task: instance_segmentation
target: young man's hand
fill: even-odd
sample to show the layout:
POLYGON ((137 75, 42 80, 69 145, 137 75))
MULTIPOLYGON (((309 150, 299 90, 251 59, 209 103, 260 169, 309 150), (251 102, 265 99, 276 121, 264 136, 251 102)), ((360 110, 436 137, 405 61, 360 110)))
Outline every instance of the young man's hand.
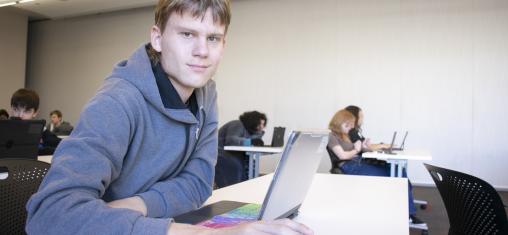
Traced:
MULTIPOLYGON (((261 235, 269 234, 274 235, 313 235, 313 231, 304 225, 288 219, 280 219, 282 220, 266 221, 259 221, 237 225, 237 226, 219 229, 212 229, 204 227, 177 223, 171 223, 168 234, 177 235, 195 234, 212 235, 236 235, 238 234, 261 235)), ((118 200, 107 203, 108 206, 112 208, 119 208, 130 209, 141 213, 146 217, 147 211, 145 203, 140 197, 136 196, 118 200)))
POLYGON ((119 208, 130 209, 142 213, 144 217, 145 216, 147 215, 147 209, 146 205, 143 200, 143 199, 137 196, 112 201, 106 204, 112 208, 119 208))
POLYGON ((266 221, 259 221, 248 223, 246 223, 231 227, 219 229, 212 229, 204 227, 188 225, 186 224, 172 223, 167 234, 182 235, 192 234, 215 235, 235 235, 239 234, 260 235, 265 235, 269 234, 274 235, 313 235, 313 231, 304 225, 288 219, 280 219, 282 220, 266 221))

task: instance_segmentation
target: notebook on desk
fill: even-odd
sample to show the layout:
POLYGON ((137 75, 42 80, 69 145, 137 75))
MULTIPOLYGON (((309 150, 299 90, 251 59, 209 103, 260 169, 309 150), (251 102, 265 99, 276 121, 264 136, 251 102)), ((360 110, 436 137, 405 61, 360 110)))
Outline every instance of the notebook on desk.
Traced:
POLYGON ((232 226, 241 223, 258 220, 270 220, 282 218, 292 218, 296 216, 300 207, 304 200, 319 164, 328 141, 328 132, 300 132, 296 131, 291 133, 284 149, 281 159, 278 164, 262 205, 231 201, 222 201, 206 206, 194 211, 175 217, 174 220, 180 223, 197 224, 215 228, 232 226), (298 182, 294 181, 298 178, 298 182))
POLYGON ((25 120, 11 119, 9 120, 0 120, 0 158, 22 158, 37 159, 38 151, 38 146, 40 142, 45 122, 44 120, 25 120))

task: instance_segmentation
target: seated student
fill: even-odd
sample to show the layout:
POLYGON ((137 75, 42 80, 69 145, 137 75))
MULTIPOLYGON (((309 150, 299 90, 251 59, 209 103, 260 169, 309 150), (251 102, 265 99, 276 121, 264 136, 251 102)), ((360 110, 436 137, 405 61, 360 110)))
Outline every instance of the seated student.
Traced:
POLYGON ((345 110, 349 111, 355 117, 355 121, 354 126, 348 133, 349 137, 353 143, 359 140, 362 142, 362 151, 376 151, 390 147, 390 144, 375 144, 371 143, 369 138, 365 138, 362 133, 362 127, 364 116, 363 112, 358 106, 350 105, 345 108, 345 110))
MULTIPOLYGON (((12 113, 11 119, 15 119, 30 120, 35 118, 37 114, 39 106, 39 97, 37 93, 32 90, 23 88, 18 90, 12 95, 11 100, 11 105, 12 113)), ((39 155, 52 155, 61 140, 57 136, 46 129, 42 134, 41 144, 39 147, 39 155)))
MULTIPOLYGON (((362 143, 359 139, 353 143, 348 134, 354 126, 355 120, 354 115, 344 109, 339 111, 334 115, 329 124, 329 128, 331 131, 329 138, 328 146, 342 162, 338 165, 345 174, 356 175, 383 176, 389 177, 390 173, 390 170, 388 165, 371 164, 364 161, 359 154, 362 149, 362 143)), ((415 216, 416 210, 413 201, 412 188, 410 184, 409 185, 408 196, 410 223, 417 225, 426 224, 415 216)), ((406 176, 404 171, 404 178, 406 176)))
POLYGON ((46 129, 47 129, 56 135, 62 135, 69 136, 73 129, 73 126, 69 123, 65 121, 64 122, 62 118, 62 114, 59 110, 55 110, 50 113, 50 123, 47 124, 46 129))
POLYGON ((38 190, 28 201, 26 230, 28 234, 132 234, 169 234, 173 235, 190 234, 218 234, 225 235, 248 234, 298 234, 311 235, 312 231, 304 225, 290 219, 258 221, 217 229, 174 222, 173 217, 196 209, 202 205, 212 193, 212 189, 218 142, 217 131, 217 94, 213 77, 223 54, 227 29, 231 17, 229 0, 159 0, 155 8, 155 24, 151 27, 149 43, 140 46, 128 59, 118 63, 96 94, 84 108, 72 134, 61 143, 54 155, 51 166, 38 190))
POLYGON ((219 148, 217 163, 215 169, 216 169, 215 182, 219 188, 242 182, 247 180, 247 176, 248 158, 244 152, 234 151, 225 151, 223 146, 231 146, 250 145, 263 146, 262 136, 264 135, 264 129, 267 123, 266 115, 257 111, 253 111, 243 113, 238 120, 231 121, 222 126, 219 130, 219 140, 218 144, 219 148))
POLYGON ((9 119, 9 115, 7 111, 4 109, 0 109, 0 120, 7 120, 9 119))

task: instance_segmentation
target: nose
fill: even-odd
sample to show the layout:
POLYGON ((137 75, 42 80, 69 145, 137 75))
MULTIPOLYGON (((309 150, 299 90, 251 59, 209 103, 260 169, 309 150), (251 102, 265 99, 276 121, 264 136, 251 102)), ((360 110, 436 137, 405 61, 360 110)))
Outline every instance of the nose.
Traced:
POLYGON ((208 43, 206 38, 199 38, 199 40, 196 40, 193 50, 193 56, 195 56, 205 58, 208 56, 209 52, 208 43))

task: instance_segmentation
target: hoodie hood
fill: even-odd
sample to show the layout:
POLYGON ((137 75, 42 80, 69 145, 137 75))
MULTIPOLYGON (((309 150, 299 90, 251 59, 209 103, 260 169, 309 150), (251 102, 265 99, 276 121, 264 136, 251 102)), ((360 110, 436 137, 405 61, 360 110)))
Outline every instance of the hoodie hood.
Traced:
MULTIPOLYGON (((151 63, 148 55, 146 49, 147 44, 143 44, 126 60, 120 62, 115 66, 111 75, 106 78, 106 82, 109 80, 121 79, 126 81, 137 88, 142 94, 146 101, 157 110, 167 116, 175 120, 192 124, 198 122, 195 116, 188 109, 169 109, 164 107, 157 85, 155 77, 153 73, 151 63)), ((203 88, 199 88, 194 90, 199 110, 203 108, 203 88)), ((211 81, 210 81, 204 86, 208 86, 211 81)))

